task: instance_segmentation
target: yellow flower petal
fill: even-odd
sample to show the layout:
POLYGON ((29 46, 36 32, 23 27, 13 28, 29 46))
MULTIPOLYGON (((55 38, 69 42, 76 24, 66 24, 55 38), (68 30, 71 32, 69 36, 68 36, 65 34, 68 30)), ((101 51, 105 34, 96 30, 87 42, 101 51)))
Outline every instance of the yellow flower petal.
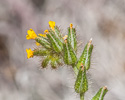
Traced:
POLYGON ((45 29, 44 33, 48 33, 50 31, 46 30, 45 29))
POLYGON ((74 27, 73 26, 72 22, 70 25, 70 28, 74 27))
POLYGON ((40 46, 40 43, 36 42, 36 45, 39 46, 40 46))
POLYGON ((37 36, 35 32, 31 29, 27 31, 28 36, 27 34, 26 36, 26 39, 35 39, 37 36))
POLYGON ((26 39, 30 39, 29 35, 26 35, 26 39))
POLYGON ((43 37, 46 37, 46 34, 37 34, 43 37))
POLYGON ((33 57, 33 52, 35 51, 33 51, 29 48, 30 49, 26 49, 27 55, 28 60, 29 58, 33 57))
POLYGON ((49 24, 50 28, 54 30, 55 24, 55 22, 53 21, 49 21, 49 24))

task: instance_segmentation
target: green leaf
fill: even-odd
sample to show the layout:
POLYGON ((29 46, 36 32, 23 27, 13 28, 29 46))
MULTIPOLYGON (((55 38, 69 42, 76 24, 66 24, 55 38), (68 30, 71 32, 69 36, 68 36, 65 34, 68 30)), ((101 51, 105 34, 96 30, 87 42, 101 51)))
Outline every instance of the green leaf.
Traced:
MULTIPOLYGON (((59 28, 56 26, 55 25, 53 32, 54 30, 54 33, 59 40, 63 43, 64 43, 64 41, 61 35, 59 28)), ((52 30, 51 29, 51 31, 52 31, 52 30)))
POLYGON ((50 61, 50 56, 47 56, 42 62, 41 66, 43 67, 41 68, 46 68, 50 61))
POLYGON ((37 42, 41 44, 41 45, 47 49, 51 49, 51 47, 49 41, 48 42, 47 38, 43 37, 38 35, 35 39, 36 41, 37 42))
POLYGON ((86 73, 86 67, 82 66, 81 66, 79 70, 79 72, 77 76, 77 78, 75 84, 75 90, 77 93, 84 94, 88 89, 88 83, 86 73))
POLYGON ((77 49, 77 43, 76 36, 76 32, 75 28, 73 28, 69 27, 68 30, 68 36, 67 40, 70 44, 74 50, 75 52, 77 49))
POLYGON ((50 53, 51 52, 46 49, 40 48, 38 48, 34 50, 33 55, 36 56, 46 56, 50 54, 50 53))
POLYGON ((97 93, 91 100, 103 100, 103 99, 105 95, 108 91, 106 86, 105 86, 101 88, 100 89, 97 93))
MULTIPOLYGON (((76 55, 70 44, 67 42, 63 45, 64 50, 63 48, 64 54, 64 62, 68 65, 74 65, 76 63, 77 59, 76 55)), ((67 41, 66 39, 65 41, 67 41)))
POLYGON ((49 42, 50 42, 52 47, 54 51, 58 53, 62 51, 63 47, 63 43, 58 39, 52 30, 49 30, 49 33, 46 34, 49 40, 49 42))
POLYGON ((81 65, 81 62, 86 68, 87 71, 90 67, 91 56, 93 48, 93 44, 92 43, 91 44, 92 40, 91 38, 90 40, 86 45, 81 56, 80 57, 77 64, 77 68, 79 69, 81 65))
POLYGON ((51 67, 54 69, 58 67, 60 63, 59 60, 62 58, 60 58, 56 55, 57 56, 52 56, 51 59, 51 67))

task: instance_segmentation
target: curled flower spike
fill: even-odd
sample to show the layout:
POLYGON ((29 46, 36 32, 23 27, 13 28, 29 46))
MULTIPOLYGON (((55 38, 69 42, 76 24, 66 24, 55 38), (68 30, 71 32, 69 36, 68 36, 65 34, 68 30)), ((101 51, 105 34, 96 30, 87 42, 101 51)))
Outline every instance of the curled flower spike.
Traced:
POLYGON ((26 39, 29 39, 27 40, 31 39, 35 39, 37 36, 35 32, 31 29, 27 31, 28 36, 27 34, 26 37, 26 39))
POLYGON ((35 51, 33 51, 29 48, 30 49, 26 49, 27 55, 28 60, 29 58, 33 57, 33 52, 35 51))
MULTIPOLYGON (((33 50, 29 49, 26 49, 27 57, 27 59, 31 58, 35 56, 40 57, 41 59, 41 66, 42 68, 46 68, 50 66, 54 69, 58 68, 59 66, 68 65, 72 66, 72 68, 74 72, 76 80, 74 86, 75 92, 79 94, 80 98, 80 100, 84 100, 84 97, 89 88, 88 75, 88 70, 90 69, 91 63, 91 59, 93 47, 92 38, 87 42, 81 55, 78 59, 77 56, 77 51, 78 47, 77 45, 79 40, 77 40, 77 36, 76 29, 73 25, 72 23, 69 23, 67 30, 67 33, 64 35, 60 33, 62 33, 60 29, 57 24, 53 21, 49 21, 48 24, 49 24, 49 28, 45 30, 43 34, 41 33, 36 34, 32 29, 29 29, 27 32, 26 39, 34 39, 37 47, 33 50)), ((103 100, 105 95, 108 91, 107 87, 103 85, 93 97, 91 100, 103 100)))
POLYGON ((46 34, 37 34, 43 37, 46 37, 46 34))
POLYGON ((49 21, 49 24, 50 28, 54 30, 55 24, 55 22, 53 21, 49 21))
POLYGON ((72 22, 70 25, 70 28, 74 27, 73 26, 72 22))
POLYGON ((47 29, 43 32, 45 33, 48 33, 49 31, 47 29))

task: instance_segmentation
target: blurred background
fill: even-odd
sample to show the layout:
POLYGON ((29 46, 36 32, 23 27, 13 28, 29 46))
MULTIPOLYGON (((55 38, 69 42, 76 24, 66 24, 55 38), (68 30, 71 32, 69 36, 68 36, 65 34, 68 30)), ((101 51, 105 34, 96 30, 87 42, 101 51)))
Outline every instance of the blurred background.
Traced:
POLYGON ((56 25, 60 26, 63 34, 67 34, 67 28, 71 22, 76 27, 79 44, 78 55, 80 55, 85 45, 91 37, 93 40, 94 48, 92 58, 91 68, 88 75, 89 81, 89 90, 86 94, 86 100, 90 100, 98 90, 101 87, 107 85, 109 92, 105 95, 105 100, 125 100, 125 37, 125 0, 0 0, 0 100, 79 100, 79 95, 76 94, 73 88, 75 79, 71 67, 63 66, 55 70, 49 68, 45 69, 40 69, 41 62, 41 58, 35 58, 27 59, 26 48, 35 48, 35 41, 31 40, 26 40, 27 30, 31 28, 37 33, 43 33, 43 31, 49 27, 48 22, 51 20, 56 22, 56 25))

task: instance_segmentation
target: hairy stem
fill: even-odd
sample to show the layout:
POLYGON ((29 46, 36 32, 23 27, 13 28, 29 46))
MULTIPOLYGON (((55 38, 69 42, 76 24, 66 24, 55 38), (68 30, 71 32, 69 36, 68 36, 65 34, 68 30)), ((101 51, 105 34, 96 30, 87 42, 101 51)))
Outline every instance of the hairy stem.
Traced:
POLYGON ((76 77, 78 73, 78 69, 75 67, 73 67, 73 69, 75 73, 76 77))
POLYGON ((77 77, 78 73, 79 70, 77 68, 75 64, 72 64, 72 67, 76 77, 77 77))
POLYGON ((82 93, 80 93, 80 100, 84 100, 84 94, 82 93))

